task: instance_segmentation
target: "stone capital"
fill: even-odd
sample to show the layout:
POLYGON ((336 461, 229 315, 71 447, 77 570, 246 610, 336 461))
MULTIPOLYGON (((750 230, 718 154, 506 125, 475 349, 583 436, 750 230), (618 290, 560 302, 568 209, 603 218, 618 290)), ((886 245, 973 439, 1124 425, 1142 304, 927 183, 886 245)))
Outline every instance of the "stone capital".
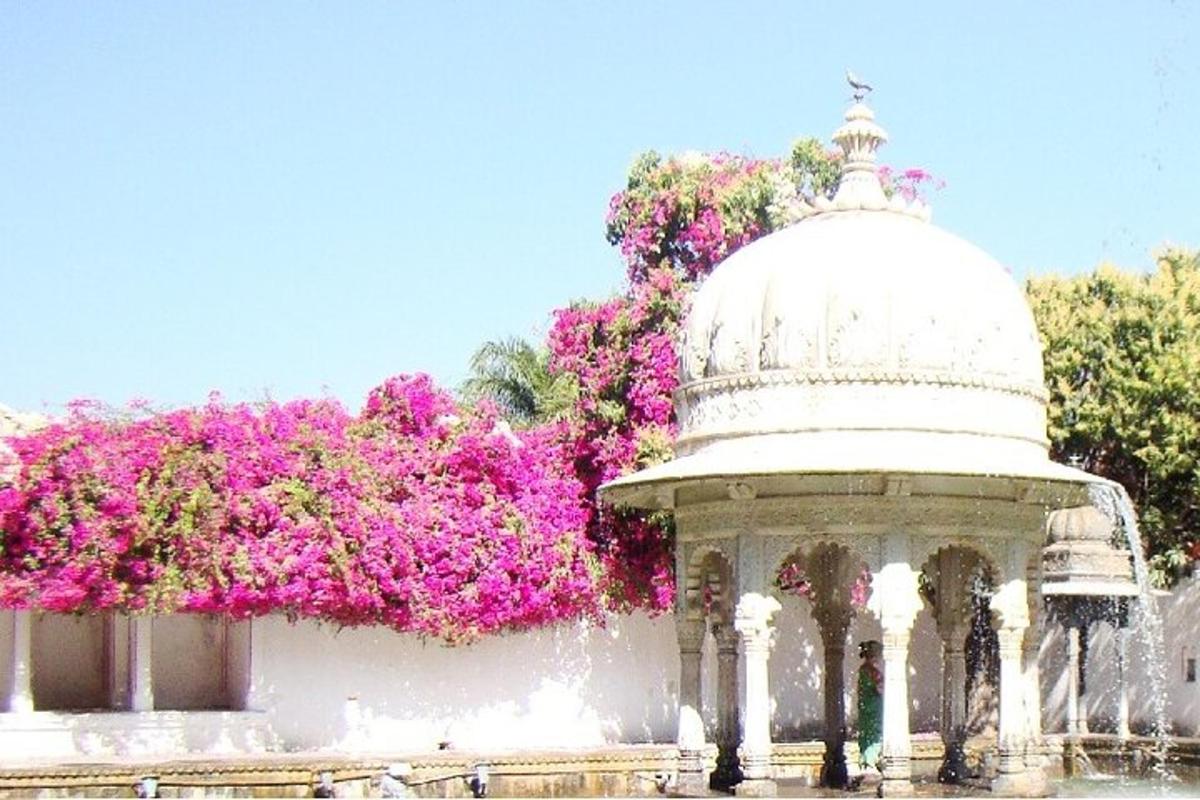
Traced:
POLYGON ((1022 627, 1001 626, 997 631, 1000 658, 1020 659, 1022 655, 1026 629, 1022 627))
POLYGON ((1023 631, 1030 625, 1029 608, 1027 594, 1027 585, 1023 578, 1017 578, 1004 582, 992 597, 990 601, 990 610, 994 612, 1000 629, 1014 629, 1023 631))
POLYGON ((919 590, 919 575, 908 563, 889 563, 874 575, 868 607, 879 619, 884 631, 910 630, 923 604, 919 590))
POLYGON ((743 594, 736 607, 734 627, 747 641, 758 639, 765 641, 769 637, 771 630, 771 616, 781 609, 781 604, 773 597, 752 592, 743 594))
POLYGON ((890 631, 885 629, 882 635, 882 641, 883 657, 885 661, 899 660, 903 661, 907 660, 911 635, 909 629, 897 630, 890 631))
POLYGON ((967 636, 970 632, 970 625, 964 621, 943 624, 939 621, 937 628, 939 635, 942 640, 947 652, 961 652, 965 650, 967 636))
POLYGON ((702 649, 706 628, 704 620, 676 619, 676 626, 677 639, 680 651, 687 653, 696 653, 702 649))
POLYGON ((712 631, 717 648, 718 654, 736 655, 739 639, 739 633, 732 624, 724 623, 718 623, 713 625, 712 631))
POLYGON ((823 641, 828 642, 843 640, 853 620, 854 610, 849 604, 837 604, 829 602, 820 602, 814 604, 812 611, 823 641))

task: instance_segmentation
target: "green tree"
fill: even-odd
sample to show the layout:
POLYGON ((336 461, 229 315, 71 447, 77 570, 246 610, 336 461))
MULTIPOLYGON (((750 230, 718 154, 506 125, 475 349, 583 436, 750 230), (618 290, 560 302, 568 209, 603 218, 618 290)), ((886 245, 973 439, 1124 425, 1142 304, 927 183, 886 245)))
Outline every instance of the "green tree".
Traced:
POLYGON ((501 340, 485 342, 473 355, 470 363, 471 375, 461 386, 461 395, 472 403, 485 399, 492 401, 516 424, 526 426, 558 420, 571 413, 578 395, 578 382, 572 374, 551 374, 548 368, 549 352, 516 336, 501 340))
POLYGON ((1050 399, 1048 429, 1055 458, 1080 457, 1085 468, 1124 484, 1137 506, 1152 565, 1160 582, 1169 582, 1177 570, 1199 554, 1200 522, 1200 253, 1171 248, 1157 257, 1157 269, 1149 274, 1127 273, 1105 264, 1092 273, 1071 278, 1047 277, 1030 280, 1025 287, 1041 334, 1050 399))

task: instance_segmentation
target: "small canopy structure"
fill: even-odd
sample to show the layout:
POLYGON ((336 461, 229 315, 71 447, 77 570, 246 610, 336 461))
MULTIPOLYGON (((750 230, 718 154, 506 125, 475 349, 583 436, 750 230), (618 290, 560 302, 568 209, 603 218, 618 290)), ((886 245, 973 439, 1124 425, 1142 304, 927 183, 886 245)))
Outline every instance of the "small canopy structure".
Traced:
MULTIPOLYGON (((867 105, 856 99, 833 138, 846 157, 839 186, 833 198, 818 197, 799 222, 742 248, 719 265, 695 294, 680 344, 680 387, 674 399, 680 428, 675 459, 602 485, 601 497, 611 504, 673 510, 676 524, 677 621, 682 671, 680 701, 685 710, 699 705, 702 640, 710 630, 718 645, 718 771, 740 772, 739 794, 773 794, 769 662, 778 569, 789 560, 803 562, 825 655, 825 781, 834 786, 845 780, 842 659, 853 614, 849 588, 865 567, 871 578, 869 609, 882 623, 884 685, 882 795, 912 793, 907 660, 911 630, 922 603, 930 601, 944 645, 943 778, 956 777, 964 727, 965 642, 972 620, 967 576, 984 565, 998 582, 990 607, 998 628, 1000 668, 998 791, 1011 796, 1043 792, 1040 710, 1035 637, 1043 539, 1050 511, 1086 504, 1096 476, 1049 460, 1041 348, 1031 313, 1011 273, 981 250, 932 224, 927 206, 886 194, 876 171, 876 149, 888 138, 867 105), (934 579, 922 597, 921 571, 934 579)), ((683 786, 704 787, 703 767, 691 736, 681 737, 683 786)))
POLYGON ((1118 680, 1117 734, 1124 739, 1130 735, 1127 679, 1130 600, 1140 595, 1131 560, 1131 552, 1114 544, 1116 532, 1114 522, 1092 505, 1053 511, 1048 526, 1048 543, 1043 552, 1043 577, 1042 590, 1052 620, 1061 624, 1067 632, 1068 688, 1067 732, 1072 738, 1088 732, 1086 691, 1087 649, 1090 628, 1097 623, 1109 622, 1116 631, 1118 680))

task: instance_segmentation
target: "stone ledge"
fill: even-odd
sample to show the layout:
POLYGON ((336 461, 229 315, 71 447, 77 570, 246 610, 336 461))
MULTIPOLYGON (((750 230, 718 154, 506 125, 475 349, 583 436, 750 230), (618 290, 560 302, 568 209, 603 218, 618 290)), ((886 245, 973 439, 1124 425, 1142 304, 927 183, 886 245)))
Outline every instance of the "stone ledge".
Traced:
POLYGON ((141 759, 106 762, 31 765, 0 768, 0 798, 65 796, 83 794, 94 796, 131 796, 134 784, 144 775, 157 775, 162 797, 189 796, 200 790, 206 796, 309 796, 320 772, 332 772, 340 796, 357 797, 370 795, 390 763, 407 762, 414 768, 409 780, 415 796, 470 797, 464 778, 473 773, 476 763, 487 762, 495 796, 539 794, 596 796, 656 794, 655 776, 677 770, 679 751, 674 745, 612 745, 581 750, 388 752, 355 755, 321 752, 257 754, 219 758, 199 756, 167 760, 141 759))

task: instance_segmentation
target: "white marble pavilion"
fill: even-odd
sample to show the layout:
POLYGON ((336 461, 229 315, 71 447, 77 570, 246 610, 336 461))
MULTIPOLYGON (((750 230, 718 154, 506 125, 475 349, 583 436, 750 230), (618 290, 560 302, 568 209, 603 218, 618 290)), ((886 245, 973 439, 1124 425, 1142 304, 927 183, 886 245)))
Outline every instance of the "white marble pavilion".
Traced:
MULTIPOLYGON (((851 618, 850 585, 864 568, 871 576, 869 611, 880 620, 883 634, 884 710, 881 794, 911 795, 908 647, 916 614, 929 600, 942 641, 944 773, 953 778, 964 723, 965 641, 971 620, 967 575, 983 566, 997 582, 991 605, 1000 651, 998 794, 1034 795, 1044 792, 1036 634, 1040 562, 1048 512, 1085 503, 1095 476, 1049 461, 1042 356, 1035 324, 1020 288, 1003 266, 969 243, 931 224, 927 206, 885 194, 875 168, 876 150, 888 137, 859 99, 833 137, 846 156, 840 185, 833 199, 819 198, 799 222, 741 249, 720 264, 695 294, 681 344, 680 386, 675 399, 680 431, 675 460, 613 481, 600 490, 610 504, 675 510, 678 588, 676 615, 681 663, 681 707, 699 697, 701 644, 710 630, 719 647, 719 770, 737 758, 743 778, 738 793, 774 793, 769 682, 772 638, 790 634, 773 626, 777 573, 789 559, 802 564, 811 584, 812 611, 824 642, 826 778, 844 774, 843 659, 851 618), (922 597, 920 574, 932 582, 922 597)), ((704 786, 703 760, 695 758, 690 781, 696 790, 704 786)))

